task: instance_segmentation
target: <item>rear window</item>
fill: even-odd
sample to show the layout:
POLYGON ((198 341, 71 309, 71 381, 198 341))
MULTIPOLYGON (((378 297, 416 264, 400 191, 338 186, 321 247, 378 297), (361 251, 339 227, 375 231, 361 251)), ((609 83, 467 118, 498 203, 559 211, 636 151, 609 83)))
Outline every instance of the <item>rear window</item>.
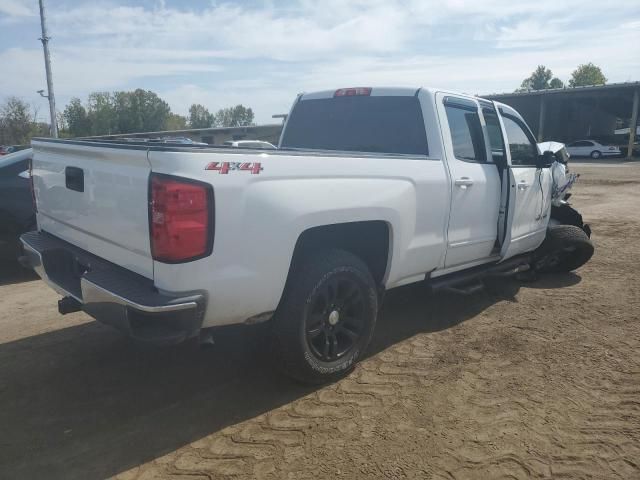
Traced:
POLYGON ((345 96, 336 98, 303 100, 297 102, 288 120, 281 144, 282 148, 300 148, 396 154, 428 155, 428 150, 424 123, 418 98, 414 96, 345 96))
POLYGON ((446 105, 446 111, 454 152, 454 156, 459 159, 478 162, 485 162, 485 154, 484 145, 482 137, 482 129, 477 111, 472 111, 466 108, 462 108, 451 105, 446 105))

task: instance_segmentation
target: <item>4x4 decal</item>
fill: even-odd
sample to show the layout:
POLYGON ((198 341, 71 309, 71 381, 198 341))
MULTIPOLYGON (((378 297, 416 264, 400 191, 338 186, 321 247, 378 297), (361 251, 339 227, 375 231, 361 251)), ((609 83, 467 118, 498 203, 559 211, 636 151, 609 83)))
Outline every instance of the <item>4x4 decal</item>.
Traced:
POLYGON ((205 170, 217 170, 221 174, 227 174, 231 171, 249 171, 253 174, 259 174, 263 169, 260 162, 210 162, 205 168, 205 170))

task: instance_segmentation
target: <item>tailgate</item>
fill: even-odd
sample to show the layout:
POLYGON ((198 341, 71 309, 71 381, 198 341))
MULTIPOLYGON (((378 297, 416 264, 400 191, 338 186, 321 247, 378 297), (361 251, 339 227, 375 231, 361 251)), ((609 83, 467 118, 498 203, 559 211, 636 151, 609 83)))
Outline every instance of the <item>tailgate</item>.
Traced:
POLYGON ((97 256, 149 278, 153 278, 153 262, 151 258, 148 219, 148 182, 150 170, 146 149, 119 145, 98 146, 85 142, 46 140, 32 141, 34 149, 33 168, 34 188, 38 210, 37 216, 39 229, 45 231, 97 256))

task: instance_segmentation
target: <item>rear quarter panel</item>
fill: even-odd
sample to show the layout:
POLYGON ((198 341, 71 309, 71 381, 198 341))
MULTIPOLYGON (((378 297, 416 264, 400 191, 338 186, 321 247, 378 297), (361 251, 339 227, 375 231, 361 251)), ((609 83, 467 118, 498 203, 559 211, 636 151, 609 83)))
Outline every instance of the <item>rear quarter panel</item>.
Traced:
POLYGON ((388 288, 399 285, 405 280, 440 266, 443 260, 444 230, 448 213, 449 189, 443 163, 437 158, 366 157, 254 152, 174 152, 150 151, 149 158, 153 172, 172 174, 207 182, 213 185, 215 201, 215 236, 212 256, 185 264, 167 264, 154 262, 154 281, 159 290, 176 291, 176 284, 183 290, 205 290, 209 298, 204 327, 242 322, 250 317, 275 310, 283 292, 296 242, 301 233, 310 228, 330 224, 371 220, 384 220, 390 227, 390 260, 384 282, 388 288), (225 162, 260 162, 263 169, 258 175, 247 171, 231 171, 227 174, 204 169, 210 161, 225 162))

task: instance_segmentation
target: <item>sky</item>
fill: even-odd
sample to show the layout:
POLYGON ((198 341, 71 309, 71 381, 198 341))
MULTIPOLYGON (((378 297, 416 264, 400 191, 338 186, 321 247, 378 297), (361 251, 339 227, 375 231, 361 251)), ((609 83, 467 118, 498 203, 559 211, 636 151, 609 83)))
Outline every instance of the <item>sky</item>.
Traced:
MULTIPOLYGON (((610 82, 640 81, 640 1, 608 3, 602 0, 283 0, 209 1, 187 0, 94 0, 46 0, 55 95, 59 112, 74 95, 84 101, 90 92, 141 89, 156 91, 176 113, 186 114, 191 103, 201 103, 212 111, 241 103, 254 109, 257 123, 273 123, 272 114, 286 113, 298 92, 355 86, 432 86, 476 94, 512 91, 541 63, 566 82, 577 65, 592 62, 600 66, 610 82)), ((10 95, 21 97, 37 109, 40 119, 47 119, 48 105, 36 92, 46 86, 37 0, 0 0, 0 102, 10 95)))

